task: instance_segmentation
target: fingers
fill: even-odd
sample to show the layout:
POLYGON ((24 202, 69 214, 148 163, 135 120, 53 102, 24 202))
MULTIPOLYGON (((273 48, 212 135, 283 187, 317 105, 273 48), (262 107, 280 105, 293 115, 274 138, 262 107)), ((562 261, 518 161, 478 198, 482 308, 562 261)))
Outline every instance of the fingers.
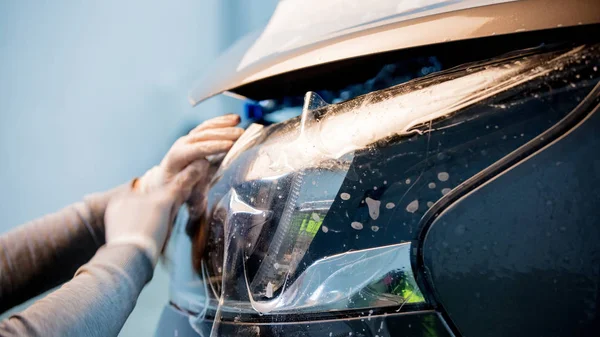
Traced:
POLYGON ((193 143, 201 141, 214 140, 228 140, 235 141, 244 133, 244 129, 237 127, 224 127, 220 128, 200 130, 190 135, 186 136, 186 142, 193 143))
POLYGON ((244 132, 243 128, 234 127, 239 121, 239 116, 235 115, 226 115, 209 120, 199 126, 189 134, 177 140, 165 157, 161 164, 165 171, 170 172, 176 172, 182 169, 190 163, 196 160, 211 156, 222 154, 230 150, 234 143, 244 132))
POLYGON ((179 172, 189 164, 197 160, 202 160, 209 156, 227 152, 232 147, 234 142, 230 140, 214 140, 212 141, 205 141, 194 143, 183 143, 177 146, 165 156, 161 165, 166 168, 167 171, 172 172, 179 172))
POLYGON ((190 144, 181 150, 181 156, 186 164, 192 162, 196 160, 205 158, 207 156, 214 155, 226 152, 230 150, 234 142, 230 140, 218 140, 213 141, 205 141, 197 143, 190 144))
POLYGON ((194 134, 201 131, 209 129, 222 128, 233 127, 240 123, 241 119, 240 116, 233 114, 229 114, 227 115, 221 116, 210 119, 202 123, 192 130, 189 134, 194 134))
POLYGON ((208 160, 196 160, 183 169, 181 172, 176 175, 172 183, 170 184, 169 188, 175 199, 174 206, 177 210, 190 196, 194 187, 207 173, 209 166, 208 160))

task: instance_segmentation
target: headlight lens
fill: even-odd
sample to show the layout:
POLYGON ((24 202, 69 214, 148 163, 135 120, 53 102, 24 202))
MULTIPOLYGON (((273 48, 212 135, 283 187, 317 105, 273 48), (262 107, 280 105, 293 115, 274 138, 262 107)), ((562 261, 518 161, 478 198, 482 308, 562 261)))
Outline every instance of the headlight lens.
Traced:
POLYGON ((208 306, 213 306, 217 319, 243 320, 253 315, 326 314, 340 311, 362 313, 374 308, 405 310, 427 306, 427 295, 421 292, 413 274, 411 242, 417 238, 420 220, 430 207, 451 190, 501 158, 538 136, 568 114, 598 81, 598 46, 585 46, 564 50, 530 50, 453 70, 359 97, 344 103, 327 105, 314 94, 307 95, 302 117, 252 132, 243 143, 243 151, 232 151, 220 171, 210 193, 207 219, 208 247, 205 257, 205 283, 208 293, 195 284, 208 306))

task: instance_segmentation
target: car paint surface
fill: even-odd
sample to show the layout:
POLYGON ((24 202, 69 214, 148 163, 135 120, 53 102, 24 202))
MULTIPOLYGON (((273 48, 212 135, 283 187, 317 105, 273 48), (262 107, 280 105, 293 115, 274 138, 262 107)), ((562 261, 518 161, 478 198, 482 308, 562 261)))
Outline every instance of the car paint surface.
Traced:
POLYGON ((406 10, 395 14, 384 14, 383 9, 396 7, 397 1, 380 1, 378 8, 365 1, 358 2, 348 15, 344 13, 351 8, 342 6, 334 13, 329 13, 332 9, 324 10, 313 1, 300 1, 289 0, 281 2, 270 23, 261 31, 251 33, 224 53, 189 93, 189 101, 193 105, 222 92, 234 92, 237 87, 288 72, 309 67, 367 55, 428 45, 495 35, 511 34, 546 29, 600 23, 600 2, 593 0, 572 1, 566 6, 564 0, 479 1, 426 1, 430 5, 407 10, 411 6, 399 7, 406 10), (303 21, 293 20, 295 13, 313 13, 302 16, 303 21), (285 23, 289 20, 296 22, 296 26, 288 29, 285 23), (335 25, 328 23, 333 17, 340 22, 335 25), (367 21, 370 12, 374 16, 367 21), (366 13, 360 17, 356 12, 366 13), (324 16, 329 20, 319 19, 324 16))
POLYGON ((600 204, 597 192, 600 188, 600 163, 595 158, 600 150, 600 138, 596 135, 600 124, 600 105, 594 112, 567 134, 454 203, 436 219, 427 233, 423 249, 425 265, 438 298, 460 332, 467 336, 590 336, 598 332, 598 286, 600 278, 600 220, 597 215, 600 204))

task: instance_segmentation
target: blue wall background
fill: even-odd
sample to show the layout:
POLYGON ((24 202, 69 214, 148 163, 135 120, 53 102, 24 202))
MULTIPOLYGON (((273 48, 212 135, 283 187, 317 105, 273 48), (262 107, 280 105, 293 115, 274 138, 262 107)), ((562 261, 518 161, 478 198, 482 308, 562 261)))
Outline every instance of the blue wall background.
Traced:
MULTIPOLYGON (((189 125, 228 111, 241 111, 239 103, 220 98, 213 99, 194 109, 187 104, 187 93, 193 80, 227 47, 241 35, 265 25, 276 5, 276 0, 247 1, 221 0, 127 0, 65 1, 22 0, 0 2, 0 215, 0 234, 19 224, 59 209, 88 193, 106 189, 127 181, 157 163, 172 143, 189 125)), ((152 281, 145 289, 121 336, 151 336, 167 296, 168 277, 160 265, 152 281)))

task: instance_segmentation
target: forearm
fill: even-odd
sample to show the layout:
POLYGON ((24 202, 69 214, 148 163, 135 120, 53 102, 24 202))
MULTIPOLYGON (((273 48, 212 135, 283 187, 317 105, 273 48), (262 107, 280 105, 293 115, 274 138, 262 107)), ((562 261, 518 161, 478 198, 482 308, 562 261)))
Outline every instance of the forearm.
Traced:
POLYGON ((91 261, 79 269, 75 277, 55 292, 37 302, 20 314, 14 315, 0 323, 0 336, 117 336, 127 318, 133 309, 139 294, 147 282, 151 279, 153 268, 149 258, 136 247, 131 245, 106 246, 100 249, 91 261))
POLYGON ((67 207, 58 212, 51 214, 18 227, 12 231, 0 236, 0 313, 8 309, 42 293, 70 279, 78 268, 89 260, 100 246, 105 242, 103 216, 109 199, 129 187, 124 185, 108 192, 90 195, 83 201, 67 207))

